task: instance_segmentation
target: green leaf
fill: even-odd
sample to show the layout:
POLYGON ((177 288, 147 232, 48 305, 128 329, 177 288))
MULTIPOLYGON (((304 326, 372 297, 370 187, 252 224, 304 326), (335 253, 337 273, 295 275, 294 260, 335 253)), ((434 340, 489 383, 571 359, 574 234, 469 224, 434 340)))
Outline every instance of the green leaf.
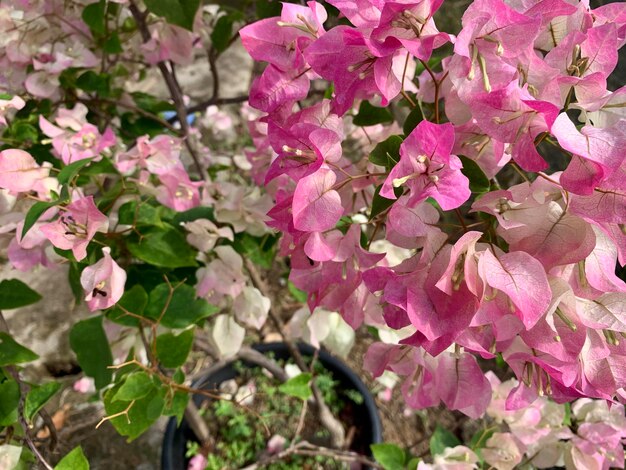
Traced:
POLYGON ((82 18, 95 36, 100 36, 104 35, 106 30, 105 23, 105 13, 106 1, 97 1, 99 2, 92 3, 83 8, 82 18))
MULTIPOLYGON (((372 202, 372 206, 369 219, 371 220, 375 217, 383 212, 394 204, 398 199, 388 199, 379 195, 382 188, 382 184, 376 187, 372 202)), ((403 188, 394 188, 394 193, 396 197, 400 197, 403 192, 403 188)))
POLYGON ((151 95, 141 92, 132 92, 131 95, 136 105, 140 108, 146 111, 156 114, 167 111, 173 111, 175 110, 174 106, 170 103, 166 101, 161 100, 151 95))
POLYGON ((144 315, 153 319, 161 319, 161 325, 170 328, 185 328, 215 313, 219 309, 209 304, 206 300, 196 298, 196 292, 194 288, 187 284, 183 284, 177 287, 170 296, 170 287, 165 283, 158 286, 149 293, 149 302, 144 315))
POLYGON ((150 375, 143 371, 141 371, 126 375, 126 380, 125 380, 112 399, 114 401, 130 401, 142 398, 148 395, 156 386, 150 375))
POLYGON ((139 202, 135 200, 132 200, 122 205, 119 210, 119 223, 123 224, 141 226, 161 226, 163 225, 157 209, 155 207, 144 201, 139 202))
POLYGON ((469 444, 470 448, 475 451, 479 449, 484 448, 488 439, 493 435, 496 429, 494 426, 490 428, 482 429, 476 432, 472 437, 469 444))
POLYGON ((263 19, 273 17, 280 16, 281 12, 281 5, 278 1, 262 0, 256 0, 256 15, 255 15, 257 19, 263 19))
POLYGON ((165 406, 162 414, 166 416, 175 416, 177 420, 179 426, 184 416, 184 413, 190 398, 189 394, 181 391, 176 391, 171 398, 166 398, 165 406))
POLYGON ((382 443, 378 444, 373 444, 370 446, 374 459, 386 470, 403 470, 406 458, 405 452, 396 445, 387 443, 382 443))
POLYGON ((395 166, 400 159, 399 150, 403 141, 402 137, 396 135, 392 135, 384 141, 377 144, 370 154, 369 159, 372 163, 383 166, 389 170, 395 166))
POLYGON ((410 459, 406 465, 406 470, 416 470, 421 460, 417 457, 414 457, 410 459))
POLYGON ((200 4, 200 0, 143 0, 149 11, 155 15, 164 17, 168 23, 180 26, 191 31, 192 30, 195 17, 200 4))
POLYGON ((236 235, 233 243, 233 247, 242 257, 247 258, 256 264, 264 268, 269 269, 272 267, 276 252, 276 242, 279 240, 277 236, 268 234, 262 237, 255 237, 245 232, 236 235))
POLYGON ((563 426, 571 426, 572 422, 571 417, 571 403, 568 402, 564 404, 564 408, 565 412, 563 420, 563 426))
POLYGON ((365 100, 360 103, 358 114, 353 118, 353 124, 357 126, 370 126, 378 124, 393 122, 393 117, 387 108, 375 107, 368 101, 365 100))
POLYGON ((234 19, 231 15, 225 15, 218 18, 211 34, 211 40, 213 48, 219 52, 223 52, 229 46, 232 35, 232 30, 234 19))
POLYGON ((60 200, 56 201, 46 202, 41 201, 36 203, 30 208, 25 217, 21 237, 23 238, 45 211, 54 206, 64 202, 60 200))
POLYGON ((442 454, 446 448, 454 447, 461 444, 460 440, 453 434, 449 431, 439 426, 437 426, 430 440, 430 450, 432 455, 442 454))
POLYGON ((81 266, 76 262, 72 262, 69 264, 68 277, 68 281, 74 297, 76 304, 79 305, 83 299, 84 293, 81 283, 80 284, 81 266))
POLYGON ((61 387, 61 383, 53 381, 39 386, 32 386, 25 399, 24 414, 27 420, 31 422, 34 417, 49 400, 58 392, 61 387))
POLYGON ((85 374, 93 378, 97 389, 100 389, 109 384, 112 378, 112 372, 108 367, 113 364, 113 359, 109 344, 102 325, 102 316, 97 316, 79 322, 74 325, 70 332, 70 346, 77 356, 78 362, 85 374))
POLYGON ((109 95, 110 89, 110 75, 106 74, 98 74, 92 70, 88 70, 79 76, 76 81, 76 85, 78 88, 88 92, 93 92, 100 96, 105 97, 109 95))
POLYGON ((79 445, 66 455, 54 468, 56 470, 89 470, 89 463, 83 452, 81 447, 79 445))
POLYGON ((183 212, 179 212, 175 214, 174 218, 172 219, 172 223, 174 226, 178 226, 182 223, 188 222, 200 219, 207 219, 211 221, 215 222, 214 215, 214 211, 213 207, 207 206, 199 206, 183 212))
POLYGON ((64 167, 59 173, 57 177, 59 184, 66 184, 73 180, 73 179, 80 171, 84 167, 90 163, 94 159, 90 158, 79 160, 64 167))
POLYGON ((23 121, 17 121, 12 124, 10 131, 14 139, 21 142, 25 144, 33 144, 38 142, 39 134, 37 129, 31 124, 27 122, 23 121))
POLYGON ((463 167, 461 171, 469 180, 469 187, 472 192, 480 194, 488 192, 490 189, 490 182, 488 178, 477 163, 467 157, 461 155, 458 157, 462 160, 463 167))
POLYGON ((408 115, 403 125, 403 132, 407 137, 423 119, 423 115, 420 106, 415 106, 408 115))
POLYGON ((171 333, 162 334, 157 337, 156 344, 156 351, 158 360, 163 367, 170 368, 175 368, 184 365, 193 345, 195 328, 184 331, 178 335, 171 333))
POLYGON ((8 426, 18 421, 18 408, 20 397, 20 392, 18 383, 13 380, 8 380, 0 383, 0 426, 8 426))
POLYGON ((287 286, 290 293, 295 300, 301 303, 305 303, 306 302, 308 297, 306 292, 301 290, 294 285, 291 281, 288 281, 288 285, 287 286))
POLYGON ((120 413, 118 416, 109 420, 115 428, 121 435, 126 436, 132 441, 148 429, 156 420, 153 401, 155 397, 159 395, 160 390, 155 388, 144 397, 131 402, 115 401, 113 399, 122 385, 120 384, 107 391, 104 396, 104 403, 106 414, 109 416, 120 413))
POLYGON ((131 237, 127 243, 127 246, 131 254, 143 261, 153 265, 168 268, 174 268, 192 266, 196 266, 196 250, 192 249, 181 232, 173 227, 167 225, 162 229, 153 229, 146 231, 141 239, 138 237, 131 237))
POLYGON ((11 365, 29 362, 36 360, 39 356, 33 352, 18 343, 8 334, 4 332, 0 332, 0 367, 3 366, 11 365))
POLYGON ((123 52, 123 50, 119 36, 116 32, 113 32, 108 39, 104 42, 103 47, 103 51, 110 54, 118 54, 123 52))
POLYGON ((107 314, 108 319, 117 323, 128 326, 140 326, 140 320, 126 313, 129 312, 139 316, 143 315, 146 306, 148 302, 148 295, 144 288, 141 285, 137 284, 131 288, 126 290, 121 298, 117 303, 107 314))
MULTIPOLYGON (((118 173, 112 162, 111 158, 104 157, 100 161, 94 162, 80 172, 80 177, 98 176, 104 174, 116 174, 118 173)), ((125 183, 128 185, 128 182, 125 183)))
POLYGON ((301 373, 279 386, 279 391, 288 395, 305 400, 306 400, 312 396, 310 384, 312 377, 311 373, 301 373))
POLYGON ((42 298, 40 294, 33 290, 23 282, 17 279, 8 279, 0 282, 0 310, 7 310, 26 306, 38 302, 42 298))

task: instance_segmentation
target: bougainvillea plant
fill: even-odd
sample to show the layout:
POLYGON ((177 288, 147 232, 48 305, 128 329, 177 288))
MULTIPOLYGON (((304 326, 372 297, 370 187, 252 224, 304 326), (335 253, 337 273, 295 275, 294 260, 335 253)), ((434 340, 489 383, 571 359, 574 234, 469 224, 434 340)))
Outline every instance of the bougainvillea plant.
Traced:
MULTIPOLYGON (((352 331, 365 325, 376 337, 362 361, 373 376, 398 376, 407 406, 417 410, 442 404, 471 418, 488 417, 508 424, 465 448, 443 446, 433 464, 414 461, 421 468, 513 468, 518 463, 575 468, 624 467, 622 403, 626 398, 626 285, 615 272, 626 260, 626 93, 606 87, 626 38, 626 7, 622 2, 596 8, 575 0, 476 0, 463 12, 459 34, 439 31, 434 19, 442 0, 335 0, 281 4, 267 0, 220 7, 195 0, 9 0, 0 4, 0 234, 10 267, 23 273, 44 267, 66 273, 76 299, 90 313, 73 319, 69 339, 85 378, 75 388, 94 391, 104 401, 105 417, 123 435, 134 440, 163 415, 182 419, 192 392, 183 367, 197 342, 217 358, 236 356, 243 343, 255 340, 272 309, 257 267, 270 269, 276 251, 290 260, 289 289, 297 299, 305 292, 307 305, 289 318, 273 318, 277 329, 346 352, 354 338, 352 331), (246 96, 221 96, 218 57, 238 39, 254 60, 265 65, 246 96), (208 62, 213 96, 192 105, 176 73, 199 57, 208 62), (485 369, 506 366, 516 380, 503 383, 485 369), (164 83, 165 95, 138 86, 155 76, 164 83), (216 106, 244 103, 237 111, 245 126, 216 106), (575 431, 560 426, 564 419, 552 406, 574 415, 575 431), (541 428, 542 439, 534 441, 524 429, 541 428), (246 126, 250 141, 236 140, 246 126)), ((39 412, 62 385, 29 381, 21 367, 38 356, 17 341, 0 313, 0 463, 11 469, 36 458, 45 468, 52 468, 33 436, 33 426, 48 427, 39 412)), ((0 310, 12 309, 38 301, 39 295, 18 279, 0 282, 0 310)), ((62 460, 58 468, 88 468, 79 447, 62 460)), ((392 467, 396 450, 382 446, 372 452, 384 469, 392 467)))

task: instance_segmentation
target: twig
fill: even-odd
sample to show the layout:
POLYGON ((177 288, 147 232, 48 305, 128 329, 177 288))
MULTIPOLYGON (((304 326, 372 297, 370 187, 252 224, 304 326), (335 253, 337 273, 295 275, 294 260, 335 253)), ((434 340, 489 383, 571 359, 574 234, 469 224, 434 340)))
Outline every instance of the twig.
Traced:
MULTIPOLYGON (((175 77, 174 72, 170 70, 165 62, 161 61, 157 65, 169 91, 174 104, 184 139, 185 144, 193 160, 199 175, 202 180, 207 180, 195 150, 191 144, 190 139, 189 125, 187 121, 187 112, 184 102, 182 92, 175 77)), ((150 41, 151 35, 146 20, 146 15, 141 13, 134 0, 130 0, 129 9, 137 24, 138 28, 141 33, 144 43, 150 41)))
MULTIPOLYGON (((210 106, 213 105, 238 104, 248 101, 249 97, 248 95, 241 95, 239 96, 223 98, 215 98, 213 97, 209 99, 196 104, 186 109, 186 114, 191 114, 203 111, 210 106)), ((179 118, 177 115, 168 119, 169 124, 170 123, 178 122, 179 118)))
POLYGON ((296 444, 296 442, 302 431, 308 409, 308 401, 303 399, 302 407, 298 422, 293 436, 291 446, 289 447, 294 447, 296 444))
MULTIPOLYGON (((31 435, 31 427, 27 421, 24 414, 25 396, 27 392, 24 385, 19 376, 18 370, 13 366, 6 366, 5 368, 9 373, 18 385, 19 390, 18 413, 18 418, 21 426, 24 432, 24 439, 26 443, 35 456, 46 470, 53 470, 53 467, 48 463, 35 444, 31 435)), ((0 330, 10 335, 10 330, 1 310, 0 312, 0 330)))
POLYGON ((106 422, 118 417, 125 416, 128 424, 132 423, 128 414, 133 405, 135 404, 136 400, 132 400, 127 407, 123 410, 117 413, 111 415, 105 416, 96 424, 95 428, 97 429, 106 422))
POLYGON ((249 347, 242 347, 237 356, 241 359, 255 364, 266 369, 279 381, 284 382, 288 380, 288 377, 283 368, 282 368, 274 361, 263 354, 249 347))
POLYGON ((44 423, 45 427, 47 427, 49 431, 50 435, 50 443, 49 448, 52 452, 54 450, 58 442, 58 435, 56 427, 51 417, 47 411, 42 408, 38 413, 42 419, 44 423))
POLYGON ((313 445, 306 441, 302 441, 292 447, 290 447, 274 455, 264 459, 263 458, 254 464, 245 467, 240 470, 257 470, 270 464, 284 459, 292 455, 298 455, 316 457, 321 456, 331 458, 337 461, 352 462, 360 463, 376 469, 382 469, 383 467, 365 456, 349 451, 345 451, 313 445))
MULTIPOLYGON (((334 447, 338 448, 342 448, 345 438, 345 432, 341 423, 335 418, 323 399, 323 396, 314 380, 311 385, 313 396, 318 408, 318 416, 323 426, 328 430, 331 435, 331 442, 334 447)), ((299 350, 293 340, 290 339, 285 332, 285 326, 281 318, 276 314, 275 310, 271 308, 268 315, 281 335, 297 366, 303 371, 307 369, 306 365, 299 350)), ((264 296, 271 298, 272 296, 268 287, 260 276, 254 265, 249 259, 245 259, 244 262, 247 269, 254 284, 264 296)))
POLYGON ((96 99, 90 100, 82 98, 77 98, 77 100, 85 104, 89 104, 93 101, 94 102, 100 102, 124 108, 128 109, 156 122, 171 131, 175 133, 180 132, 169 121, 165 120, 160 117, 141 108, 140 107, 128 104, 121 101, 117 101, 99 97, 96 99))
POLYGON ((212 98, 217 99, 219 95, 220 83, 219 75, 217 66, 216 61, 218 53, 212 46, 208 51, 208 60, 211 72, 213 79, 213 91, 212 98))
POLYGON ((185 410, 184 415, 190 427, 193 431, 195 435, 199 440, 202 447, 207 447, 211 441, 210 431, 205 421, 200 414, 200 413, 192 398, 190 399, 185 410))

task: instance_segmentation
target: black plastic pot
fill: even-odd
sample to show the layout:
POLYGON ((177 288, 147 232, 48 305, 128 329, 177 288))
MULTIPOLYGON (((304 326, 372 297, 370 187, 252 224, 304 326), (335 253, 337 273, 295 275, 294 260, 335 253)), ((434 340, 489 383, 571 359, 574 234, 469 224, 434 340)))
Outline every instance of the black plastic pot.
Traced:
MULTIPOLYGON (((339 387, 345 390, 356 390, 364 397, 363 403, 359 405, 354 404, 353 417, 362 448, 352 448, 357 452, 369 454, 369 445, 382 442, 382 426, 375 403, 374 399, 365 385, 357 375, 343 362, 324 351, 320 349, 318 359, 340 384, 339 387)), ((168 422, 164 436, 161 461, 163 470, 186 470, 189 459, 185 457, 187 442, 197 440, 185 419, 178 428, 174 417, 168 422)), ((193 384, 194 388, 218 389, 220 384, 237 376, 235 369, 229 364, 218 370, 210 373, 193 384)), ((267 343, 253 346, 253 348, 262 353, 273 352, 276 359, 287 360, 290 356, 287 346, 283 343, 267 343)), ((315 348, 305 344, 298 344, 301 354, 312 356, 315 348)), ((203 397, 197 395, 192 397, 198 406, 202 402, 203 397)))

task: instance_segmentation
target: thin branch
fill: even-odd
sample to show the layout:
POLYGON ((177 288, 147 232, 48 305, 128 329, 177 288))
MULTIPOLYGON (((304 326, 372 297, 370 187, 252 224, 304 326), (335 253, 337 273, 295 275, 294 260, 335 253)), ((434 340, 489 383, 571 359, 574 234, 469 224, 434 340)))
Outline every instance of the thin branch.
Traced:
POLYGON ((218 54, 216 50, 212 46, 208 51, 208 60, 211 72, 213 79, 213 91, 212 98, 217 99, 219 95, 220 83, 219 75, 217 66, 216 62, 218 54))
MULTIPOLYGON (((190 139, 189 125, 187 121, 188 114, 184 104, 183 95, 179 85, 175 77, 173 70, 170 70, 165 62, 161 61, 157 65, 169 91, 174 104, 184 139, 185 144, 194 162, 197 172, 202 180, 207 180, 195 150, 191 144, 190 139)), ((151 35, 146 20, 146 15, 141 13, 134 0, 130 0, 129 9, 137 24, 139 30, 145 43, 151 39, 151 35)))
POLYGON ((302 441, 294 446, 288 448, 274 455, 261 459, 254 464, 245 467, 240 470, 257 470, 271 464, 282 460, 292 455, 298 455, 316 457, 320 456, 330 458, 337 461, 360 463, 376 469, 382 469, 382 466, 365 456, 349 451, 345 451, 319 446, 313 445, 306 441, 302 441))
MULTIPOLYGON (((53 468, 46 460, 37 447, 31 434, 31 428, 24 414, 25 398, 27 391, 25 386, 21 380, 17 369, 13 366, 8 366, 4 368, 6 369, 18 385, 19 390, 18 415, 18 419, 23 430, 24 434, 24 440, 37 459, 46 470, 53 470, 53 468)), ((1 310, 0 312, 0 330, 10 335, 10 330, 1 310)))
MULTIPOLYGON (((342 425, 334 416, 324 401, 320 390, 314 379, 311 384, 314 399, 317 405, 318 411, 318 416, 323 426, 328 430, 331 435, 331 442, 334 447, 341 448, 345 440, 345 432, 342 425)), ((285 326, 282 320, 276 313, 274 309, 270 309, 269 316, 272 321, 281 335, 297 366, 303 371, 307 369, 306 363, 304 361, 300 352, 295 343, 285 332, 285 326)), ((271 299, 273 297, 268 287, 260 276, 254 265, 249 259, 245 259, 244 262, 252 280, 255 285, 263 295, 271 299)))
POLYGON ((296 429, 293 436, 292 441, 291 447, 294 447, 298 438, 303 430, 305 420, 308 409, 308 400, 303 400, 301 412, 299 418, 296 429))
POLYGON ((96 99, 90 100, 82 98, 78 98, 78 101, 88 105, 93 101, 100 102, 124 108, 137 113, 161 125, 171 131, 178 134, 180 129, 175 128, 170 122, 164 119, 137 106, 128 104, 121 101, 117 101, 99 97, 96 99))
POLYGON ((52 452, 54 450, 58 442, 58 435, 56 427, 51 417, 47 411, 42 408, 38 413, 42 419, 50 434, 50 443, 49 448, 52 452))
MULTIPOLYGON (((192 114, 196 112, 201 112, 208 108, 209 106, 214 105, 239 104, 248 101, 249 97, 248 95, 242 95, 240 96, 231 97, 225 98, 211 98, 196 104, 186 109, 187 114, 192 114)), ((168 119, 169 124, 170 123, 178 122, 179 118, 177 115, 168 119)))
POLYGON ((288 377, 283 368, 282 368, 274 361, 260 352, 248 347, 242 347, 237 355, 238 358, 255 364, 266 369, 278 380, 282 382, 287 382, 288 377))
POLYGON ((211 441, 210 432, 206 422, 201 415, 192 398, 190 399, 186 407, 184 414, 186 420, 203 447, 207 447, 211 441))

